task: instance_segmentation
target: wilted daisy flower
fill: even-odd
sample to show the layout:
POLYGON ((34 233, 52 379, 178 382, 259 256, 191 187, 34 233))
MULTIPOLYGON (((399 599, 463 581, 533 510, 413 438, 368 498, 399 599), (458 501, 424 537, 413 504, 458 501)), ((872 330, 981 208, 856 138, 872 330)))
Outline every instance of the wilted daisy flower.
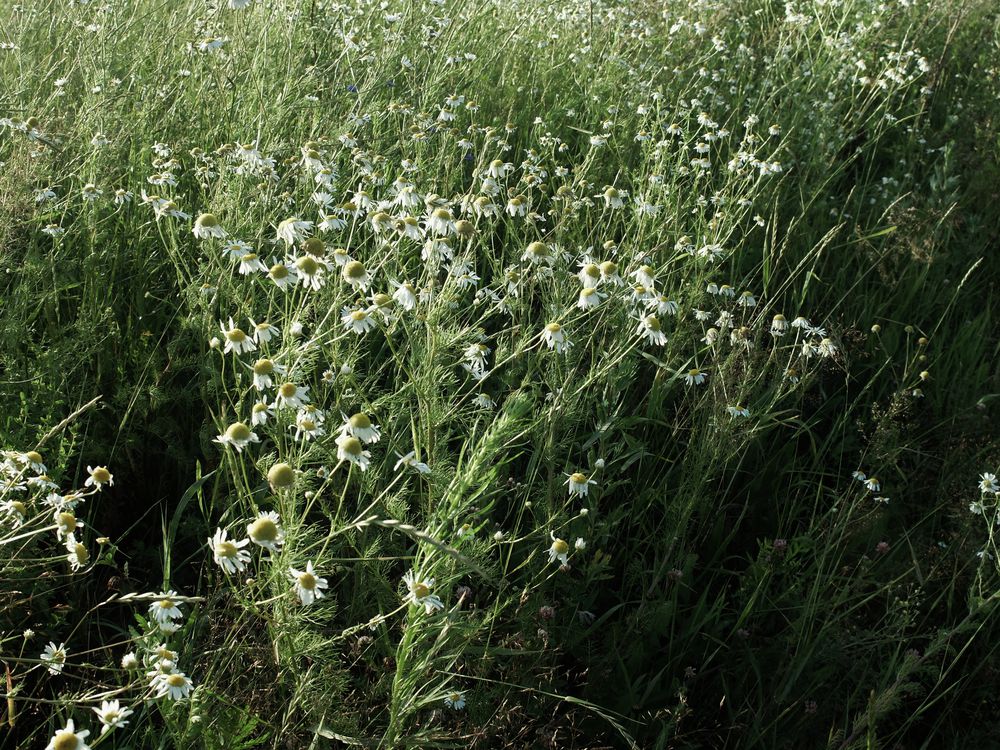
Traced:
POLYGON ((297 276, 298 281, 305 287, 317 291, 322 288, 325 283, 325 275, 328 265, 327 261, 306 253, 298 257, 293 260, 293 267, 297 276))
POLYGON ((392 282, 396 288, 392 296, 405 310, 411 310, 415 308, 417 303, 417 296, 415 287, 411 282, 406 281, 401 283, 392 282))
POLYGON ((601 273, 602 283, 608 283, 616 286, 620 286, 624 283, 618 272, 618 265, 613 261, 608 260, 599 264, 599 268, 601 273))
POLYGON ((403 467, 409 467, 421 474, 431 474, 431 469, 425 462, 420 462, 415 459, 415 451, 411 451, 406 454, 402 455, 397 452, 396 454, 399 460, 394 464, 394 471, 398 471, 403 467))
POLYGON ((92 486, 99 490, 105 485, 113 486, 113 475, 109 472, 107 468, 102 466, 92 467, 88 465, 87 470, 89 474, 89 478, 85 482, 85 486, 92 486))
POLYGON ((445 696, 444 701, 445 705, 450 708, 456 710, 460 710, 464 708, 466 704, 466 700, 464 694, 459 691, 454 691, 445 696))
POLYGON ((103 736, 107 731, 128 725, 127 717, 132 715, 133 711, 127 707, 123 708, 118 700, 112 701, 102 701, 100 708, 96 707, 92 709, 97 715, 102 725, 101 733, 103 736))
POLYGON ((0 503, 0 514, 5 515, 5 520, 11 524, 14 529, 23 524, 27 515, 27 507, 24 502, 17 500, 7 500, 0 503))
POLYGON ((265 402, 258 402, 253 405, 251 412, 251 423, 254 427, 266 424, 269 418, 274 416, 274 412, 272 406, 265 402))
POLYGON ((358 466, 364 472, 369 466, 371 456, 370 452, 364 449, 362 442, 356 437, 352 435, 342 433, 335 441, 337 445, 337 458, 341 461, 347 461, 358 466))
POLYGON ((210 213, 202 213, 196 220, 192 231, 196 238, 201 239, 206 239, 210 238, 223 239, 227 238, 227 233, 220 223, 215 215, 210 213))
POLYGON ((867 477, 862 480, 868 490, 872 492, 876 492, 880 491, 881 487, 880 482, 877 477, 871 476, 872 477, 867 477))
POLYGON ((103 191, 95 186, 93 183, 88 183, 82 188, 81 192, 83 199, 87 201, 94 201, 101 197, 103 191))
POLYGON ((82 528, 84 524, 78 520, 72 510, 59 508, 54 513, 54 518, 57 528, 57 537, 59 541, 63 541, 67 537, 73 534, 77 528, 82 528))
POLYGON ((222 568, 225 573, 230 574, 243 571, 250 558, 249 552, 243 549, 250 543, 248 539, 237 541, 229 539, 227 530, 218 527, 215 535, 207 540, 209 548, 212 550, 214 562, 222 568))
POLYGON ((556 353, 562 353, 566 351, 570 348, 571 344, 564 331, 559 323, 554 322, 546 325, 541 334, 544 341, 549 349, 554 349, 556 353))
POLYGON ((575 541, 574 548, 579 551, 585 550, 587 546, 587 542, 581 537, 578 537, 575 541))
POLYGON ((779 337, 784 335, 788 329, 788 323, 784 315, 779 313, 773 316, 770 332, 772 336, 779 337))
POLYGON ((86 566, 90 558, 89 552, 85 544, 76 540, 74 535, 70 534, 66 540, 67 560, 70 564, 71 570, 76 571, 86 566))
POLYGON ((175 599, 177 595, 176 591, 170 591, 160 593, 160 598, 150 604, 149 612, 159 624, 182 618, 183 614, 179 608, 178 604, 175 599))
POLYGON ((181 672, 175 672, 171 674, 164 674, 158 675, 154 683, 157 698, 167 697, 171 700, 180 700, 188 697, 193 687, 193 685, 188 677, 181 672))
POLYGON ((325 434, 325 430, 321 425, 321 420, 317 418, 313 412, 308 410, 304 410, 297 413, 295 424, 289 427, 295 432, 294 436, 296 440, 312 440, 325 434))
POLYGON ((539 241, 534 241, 529 244, 520 259, 524 260, 534 265, 550 263, 552 259, 551 251, 548 245, 539 241))
POLYGON ((256 346, 252 338, 245 333, 242 329, 236 326, 232 318, 229 318, 228 327, 220 322, 220 329, 224 335, 225 341, 225 345, 223 353, 235 352, 237 355, 255 350, 256 346))
POLYGON ((247 533, 252 542, 274 553, 279 552, 284 540, 284 534, 278 514, 272 510, 265 512, 259 512, 255 520, 247 526, 247 533))
POLYGON ((666 345, 667 340, 666 335, 662 332, 659 320, 653 315, 648 315, 640 318, 637 333, 644 338, 648 343, 660 346, 666 345))
POLYGON ((733 417, 741 417, 746 418, 750 416, 749 410, 747 408, 740 405, 731 406, 727 406, 727 412, 733 417))
POLYGON ((360 261, 352 260, 343 265, 342 272, 342 277, 353 289, 358 290, 367 291, 371 279, 364 265, 360 261))
POLYGON ((268 278, 272 280, 279 289, 286 291, 298 282, 298 275, 293 265, 275 262, 267 272, 268 278))
POLYGON ((584 287, 595 287, 602 281, 602 274, 600 268, 597 264, 590 262, 584 262, 580 264, 580 270, 576 273, 584 287))
POLYGON ((273 386, 273 381, 271 376, 275 374, 282 375, 286 375, 286 368, 277 364, 270 359, 266 358, 258 359, 252 366, 253 378, 253 385, 258 391, 262 391, 273 386))
POLYGON ((427 218, 426 222, 426 226, 430 233, 440 236, 446 236, 455 232, 455 223, 451 211, 444 207, 438 207, 433 210, 427 218))
POLYGON ((596 481, 590 479, 584 474, 580 472, 576 472, 568 476, 568 479, 566 483, 568 486, 570 497, 584 497, 588 495, 590 485, 596 485, 596 481))
POLYGON ((256 324, 251 318, 250 322, 253 329, 253 337, 256 342, 261 344, 268 343, 273 338, 280 336, 280 329, 276 326, 268 322, 264 321, 256 324))
POLYGON ((310 401, 308 396, 309 386, 299 385, 289 382, 284 382, 277 390, 274 405, 277 408, 293 408, 298 409, 310 401))
POLYGON ((375 320, 368 309, 343 307, 341 313, 341 320, 346 330, 351 331, 358 335, 364 334, 375 328, 377 324, 375 320))
POLYGON ((243 448, 252 443, 260 442, 260 439, 248 426, 241 422, 235 422, 229 426, 223 434, 217 436, 215 442, 225 445, 230 445, 235 448, 237 452, 241 452, 243 448))
POLYGON ((276 232, 278 239, 282 240, 289 246, 297 245, 305 239, 308 233, 312 232, 313 228, 313 222, 299 219, 298 217, 290 217, 279 223, 276 232))
POLYGON ((838 350, 830 338, 823 338, 817 348, 819 354, 824 357, 831 357, 835 355, 838 350))
POLYGON ((979 487, 982 493, 1000 494, 1000 484, 998 484, 996 474, 986 472, 980 475, 979 487))
POLYGON ((706 374, 696 367, 682 373, 687 384, 688 385, 701 385, 705 381, 706 374))
POLYGON ((310 560, 302 571, 290 567, 289 576, 294 585, 294 590, 303 606, 307 606, 317 599, 321 598, 325 595, 322 590, 328 588, 327 579, 317 576, 310 560))
POLYGON ((57 646, 53 642, 49 642, 41 654, 40 659, 47 663, 48 671, 52 674, 56 675, 62 672, 66 662, 68 652, 64 643, 57 646))
POLYGON ((75 725, 73 719, 68 719, 65 728, 56 732, 50 740, 45 750, 90 750, 90 746, 85 741, 90 734, 89 730, 75 731, 75 725))
POLYGON ((596 308, 604 300, 604 296, 598 292, 596 288, 590 287, 584 287, 580 292, 576 306, 580 309, 584 310, 596 308))
POLYGON ((121 669, 129 670, 136 669, 139 665, 139 661, 135 652, 129 652, 124 654, 120 662, 121 669))
POLYGON ((555 536, 554 532, 550 532, 552 542, 549 548, 549 562, 551 563, 557 560, 562 564, 568 564, 568 560, 569 544, 564 540, 555 536))
POLYGON ((436 610, 443 609, 444 605, 439 598, 430 592, 435 582, 433 578, 422 579, 411 569, 402 578, 408 590, 405 600, 412 605, 423 606, 426 614, 431 614, 436 610))
POLYGON ((603 197, 605 203, 605 207, 615 210, 620 209, 624 207, 624 199, 627 198, 627 192, 618 190, 612 186, 606 186, 602 194, 593 197, 603 197))

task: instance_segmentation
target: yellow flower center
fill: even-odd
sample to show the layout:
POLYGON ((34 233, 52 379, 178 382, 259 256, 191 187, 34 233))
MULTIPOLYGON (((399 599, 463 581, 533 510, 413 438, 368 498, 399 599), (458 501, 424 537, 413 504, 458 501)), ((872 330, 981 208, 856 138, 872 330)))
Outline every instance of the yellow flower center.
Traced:
POLYGON ((233 542, 227 541, 223 541, 215 544, 215 552, 216 556, 224 558, 231 558, 236 556, 238 552, 238 548, 233 542))
POLYGON ((277 463, 271 467, 267 475, 269 483, 274 487, 287 487, 292 485, 295 480, 295 475, 294 471, 290 465, 286 463, 277 463))
POLYGON ((205 213, 200 215, 196 221, 196 223, 202 227, 215 227, 219 223, 216 217, 213 214, 205 213))
POLYGON ((161 600, 156 604, 163 609, 170 609, 174 607, 174 603, 172 599, 166 598, 161 600))
POLYGON ((345 264, 343 274, 346 279, 353 280, 362 279, 366 274, 366 270, 363 264, 358 261, 350 261, 349 263, 345 264))
POLYGON ((83 543, 76 543, 74 547, 74 553, 80 565, 85 565, 89 560, 89 552, 83 543))
POLYGON ((282 397, 287 399, 295 396, 297 392, 297 387, 292 383, 284 383, 278 388, 279 393, 282 397))
POLYGON ((77 519, 73 513, 69 512, 60 512, 58 515, 58 520, 57 522, 60 528, 65 532, 70 532, 76 528, 77 519))
POLYGON ((288 277, 289 273, 287 267, 282 264, 274 264, 269 271, 269 276, 273 279, 281 280, 288 277))
POLYGON ((341 448, 344 453, 350 454, 355 456, 359 456, 362 454, 363 448, 362 444, 359 439, 353 437, 349 437, 341 442, 341 448))
POLYGON ((569 546, 567 542, 558 538, 553 541, 552 548, 556 553, 558 555, 562 555, 567 553, 569 549, 569 546))
POLYGON ((587 477, 582 473, 578 472, 571 475, 571 481, 575 484, 584 484, 588 481, 587 477))
POLYGON ((418 599, 422 599, 430 595, 430 588, 425 584, 421 582, 416 582, 413 587, 413 593, 414 597, 418 599))
POLYGON ((312 256, 321 256, 324 254, 325 248, 324 242, 319 237, 312 237, 303 242, 303 249, 312 256))
POLYGON ((226 431, 226 435, 232 440, 239 441, 243 441, 248 440, 251 436, 251 431, 244 423, 238 422, 229 426, 226 431))
POLYGON ((295 264, 298 269, 307 276, 315 275, 319 269, 319 263, 311 256, 307 255, 299 258, 295 264))
POLYGON ((602 274, 610 276, 617 272, 617 264, 612 261, 606 261, 600 264, 600 269, 602 274))
POLYGON ((655 316, 648 316, 645 320, 646 326, 652 331, 656 332, 660 331, 661 327, 660 323, 655 316))
POLYGON ((79 741, 75 733, 67 730, 62 730, 56 734, 52 745, 55 750, 76 750, 79 746, 79 741))
POLYGON ((265 541, 276 541, 278 534, 278 528, 274 521, 269 518, 259 518, 250 525, 249 532, 250 536, 256 540, 265 541))
POLYGON ((557 333, 561 331, 561 325, 557 323, 551 323, 546 326, 546 331, 553 334, 557 333))
POLYGON ((268 359, 260 359, 253 365, 253 372, 258 375, 269 375, 273 373, 274 369, 274 364, 272 360, 268 359))
POLYGON ((365 312, 361 310, 355 310, 350 313, 351 319, 355 321, 360 321, 365 320, 367 316, 365 312))
POLYGON ((694 377, 695 377, 701 374, 699 369, 690 369, 688 373, 689 376, 694 377))
POLYGON ((371 421, 369 417, 362 413, 357 413, 350 418, 350 425, 356 429, 367 429, 371 428, 371 421))
POLYGON ((315 577, 312 573, 304 572, 298 576, 298 585, 305 590, 314 590, 317 582, 315 577))
POLYGON ((242 343, 247 337, 244 331, 238 328, 234 328, 226 332, 225 335, 228 340, 235 343, 242 343))
POLYGON ((185 677, 179 674, 172 674, 166 677, 166 682, 172 687, 182 687, 186 685, 186 681, 185 677))
POLYGON ((302 419, 299 424, 302 429, 309 432, 315 430, 316 424, 313 420, 309 419, 302 419))
POLYGON ((528 245, 527 250, 530 254, 536 257, 543 257, 549 255, 548 247, 543 243, 539 241, 535 241, 528 245))
POLYGON ((433 211, 434 218, 442 220, 449 221, 452 219, 452 214, 447 208, 439 207, 433 211))
POLYGON ((28 451, 25 455, 28 460, 33 463, 42 463, 42 458, 41 454, 36 451, 28 451))
POLYGON ((108 483, 111 479, 111 475, 107 468, 103 467, 98 467, 92 471, 91 476, 97 483, 108 483))
POLYGON ((20 501, 15 500, 11 502, 11 506, 18 514, 22 516, 26 515, 26 507, 24 503, 20 501))
POLYGON ((373 296, 373 301, 376 306, 381 307, 388 305, 391 301, 391 297, 384 293, 378 293, 373 296))

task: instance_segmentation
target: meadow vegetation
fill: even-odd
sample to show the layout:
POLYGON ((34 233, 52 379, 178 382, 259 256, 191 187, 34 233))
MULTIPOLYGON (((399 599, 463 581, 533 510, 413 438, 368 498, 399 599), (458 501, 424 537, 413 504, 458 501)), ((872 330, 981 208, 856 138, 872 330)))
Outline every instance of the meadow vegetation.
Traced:
POLYGON ((1000 13, 990 0, 698 0, 644 1, 348 0, 34 0, 0 6, 0 725, 0 746, 14 748, 836 748, 988 747, 995 745, 1000 664, 998 280, 1000 153, 1000 13))

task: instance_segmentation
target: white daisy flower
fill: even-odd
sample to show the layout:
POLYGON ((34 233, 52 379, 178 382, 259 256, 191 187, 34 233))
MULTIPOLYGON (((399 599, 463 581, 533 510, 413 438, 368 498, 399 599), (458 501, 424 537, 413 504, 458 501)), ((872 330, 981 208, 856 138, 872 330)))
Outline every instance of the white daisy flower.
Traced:
POLYGON ((600 268, 597 264, 590 262, 584 262, 580 264, 580 270, 576 273, 584 287, 597 287, 602 280, 602 274, 600 268))
POLYGON ((298 274, 292 264, 281 262, 275 262, 267 272, 268 278, 271 279, 280 290, 285 291, 297 284, 298 280, 298 274))
POLYGON ((731 405, 726 407, 729 415, 735 418, 737 417, 748 418, 750 414, 749 410, 745 407, 740 405, 731 405))
POLYGON ((408 592, 404 600, 415 606, 423 606, 427 615, 444 608, 443 602, 431 592, 435 582, 433 578, 422 579, 411 569, 403 576, 403 580, 407 587, 408 592))
POLYGON ((789 325, 784 315, 780 314, 773 315, 770 331, 771 335, 775 337, 783 336, 787 332, 789 325))
POLYGON ((367 470, 370 463, 371 455, 369 451, 365 450, 360 439, 352 435, 342 433, 335 441, 337 445, 337 458, 341 461, 347 461, 352 464, 356 464, 363 471, 367 470))
POLYGON ((604 299, 604 296, 593 287, 584 287, 580 292, 576 307, 583 310, 592 309, 598 307, 604 299))
POLYGON ((700 385, 704 383, 707 374, 697 368, 693 368, 683 373, 682 373, 685 379, 687 385, 700 385))
POLYGON ((341 320, 346 330, 351 331, 359 335, 366 333, 376 327, 376 322, 368 310, 359 308, 353 309, 345 307, 342 309, 341 320))
POLYGON ((76 540, 73 534, 69 534, 66 540, 67 559, 73 571, 77 571, 86 566, 90 559, 90 554, 85 544, 76 540))
POLYGON ((397 471, 404 467, 408 467, 413 469, 420 474, 431 474, 431 469, 425 462, 420 462, 415 459, 415 451, 411 451, 406 454, 402 455, 397 452, 396 454, 399 460, 394 464, 394 471, 397 471))
POLYGON ((239 452, 244 448, 250 444, 260 442, 260 438, 245 424, 241 422, 235 422, 228 427, 224 433, 217 436, 215 442, 225 445, 230 445, 239 452))
POLYGON ((520 259, 526 261, 533 265, 549 264, 552 260, 552 254, 548 245, 539 241, 534 241, 529 244, 520 259))
POLYGON ((308 233, 312 232, 313 228, 313 222, 299 219, 298 217, 290 217, 279 223, 276 232, 278 238, 290 246, 296 245, 304 240, 308 233))
POLYGON ((88 464, 87 469, 89 477, 85 482, 85 486, 92 486, 99 491, 106 485, 113 486, 113 475, 108 471, 107 467, 101 466, 91 467, 88 464))
POLYGON ((97 715, 102 725, 101 734, 105 733, 116 728, 128 725, 127 717, 132 715, 133 711, 126 707, 122 708, 118 700, 113 701, 102 701, 101 706, 92 709, 97 715))
POLYGON ((454 691, 445 696, 444 702, 447 707, 456 710, 460 710, 464 708, 466 704, 466 700, 464 694, 459 691, 454 691))
POLYGON ((234 352, 238 355, 255 350, 256 346, 252 338, 245 333, 242 329, 236 326, 232 318, 229 318, 228 325, 228 329, 224 324, 220 323, 220 329, 224 335, 225 341, 224 354, 234 352))
POLYGON ((552 542, 549 548, 549 562, 551 563, 558 560, 561 564, 568 564, 569 544, 564 540, 555 536, 554 532, 550 532, 552 542))
POLYGON ((653 315, 648 315, 641 318, 636 332, 645 339, 648 343, 660 346, 664 346, 667 341, 666 335, 662 332, 659 320, 653 315))
POLYGON ((180 700, 188 697, 193 689, 193 685, 189 678, 181 672, 175 672, 171 674, 159 675, 156 679, 154 684, 157 698, 167 697, 171 700, 180 700))
POLYGON ((554 349, 556 353, 562 353, 567 351, 572 345, 568 339, 562 327, 559 323, 554 322, 546 325, 541 334, 543 340, 550 350, 554 349))
POLYGON ((251 367, 253 374, 253 384, 256 390, 261 391, 273 387, 273 382, 272 375, 279 375, 284 376, 286 373, 286 368, 267 358, 263 358, 256 361, 251 367))
POLYGON ((586 475, 580 472, 576 472, 568 476, 568 479, 566 483, 568 486, 570 497, 587 497, 590 485, 596 485, 596 481, 587 477, 586 475))
POLYGON ((177 602, 174 597, 178 594, 172 590, 167 592, 162 592, 159 599, 151 603, 149 607, 149 612, 158 623, 163 623, 182 618, 183 614, 180 609, 177 602))
POLYGON ((220 566, 226 574, 231 574, 243 571, 250 560, 250 553, 244 549, 249 543, 249 538, 237 541, 228 538, 228 531, 218 527, 213 537, 207 538, 208 546, 212 550, 214 562, 220 566))
POLYGON ((392 296, 405 310, 412 310, 416 307, 417 301, 417 294, 414 286, 410 281, 405 281, 401 283, 392 282, 396 288, 392 296))
POLYGON ((371 282, 371 278, 363 264, 359 261, 355 260, 351 260, 343 265, 342 272, 343 279, 354 289, 366 292, 371 282))
POLYGON ((273 553, 279 552, 285 537, 277 512, 272 511, 259 512, 255 520, 247 526, 247 532, 251 541, 273 553))
POLYGON ((986 472, 980 475, 979 487, 982 493, 1000 494, 1000 484, 998 484, 996 474, 986 472))
POLYGON ((197 217, 192 230, 196 238, 201 239, 207 239, 211 238, 220 239, 226 239, 227 233, 220 223, 215 215, 210 213, 203 213, 197 217))
POLYGON ((328 262, 307 253, 291 260, 299 283, 304 287, 319 291, 325 283, 325 274, 328 268, 328 262))
POLYGON ((317 576, 310 559, 303 571, 290 568, 289 577, 294 584, 293 588, 303 606, 307 606, 317 599, 324 597, 323 589, 329 588, 327 579, 317 576))
POLYGON ((50 740, 45 750, 90 750, 90 746, 85 741, 90 734, 89 730, 75 731, 75 725, 73 719, 68 719, 65 728, 56 732, 50 740))
POLYGON ((321 420, 317 419, 313 413, 308 411, 302 411, 297 414, 295 424, 288 427, 294 431, 294 438, 297 440, 303 440, 307 441, 312 440, 325 434, 325 430, 321 425, 321 420))
POLYGON ((253 329, 253 337, 256 342, 260 344, 264 344, 270 342, 272 338, 279 337, 281 332, 279 327, 265 321, 256 324, 251 318, 250 322, 253 329))
POLYGON ((653 310, 660 315, 667 315, 672 316, 677 314, 679 307, 675 301, 671 300, 664 294, 656 294, 650 299, 646 301, 648 309, 653 310))
POLYGON ((55 510, 54 515, 54 520, 56 524, 57 538, 61 542, 74 533, 76 529, 82 528, 84 524, 78 520, 73 512, 69 509, 60 508, 55 510))
POLYGON ((599 264, 599 268, 601 272, 602 282, 618 286, 625 284, 619 275, 617 264, 613 261, 608 260, 599 264))
POLYGON ((40 659, 47 663, 48 672, 56 676, 63 671, 67 658, 68 650, 62 642, 58 647, 53 642, 49 642, 41 654, 40 659))
POLYGON ((269 418, 274 416, 274 411, 271 405, 265 402, 257 402, 252 406, 251 421, 252 426, 260 426, 266 424, 269 418))
POLYGON ((308 394, 309 386, 299 385, 289 382, 284 382, 277 390, 274 405, 275 408, 292 408, 297 409, 303 406, 310 401, 308 394))

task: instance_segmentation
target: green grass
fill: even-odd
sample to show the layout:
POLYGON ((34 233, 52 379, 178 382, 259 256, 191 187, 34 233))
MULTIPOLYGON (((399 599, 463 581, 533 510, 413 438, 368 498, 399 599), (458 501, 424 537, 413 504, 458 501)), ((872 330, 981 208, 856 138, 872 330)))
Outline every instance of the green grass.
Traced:
POLYGON ((0 746, 41 748, 72 719, 97 747, 311 748, 330 747, 804 748, 987 747, 998 711, 996 495, 979 490, 980 475, 999 467, 996 278, 1000 18, 989 2, 770 2, 369 3, 68 3, 43 0, 0 13, 0 396, 0 652, 6 708, 0 746), (209 213, 265 265, 327 263, 317 284, 280 288, 260 269, 244 274, 223 239, 194 235, 209 213), (239 542, 260 513, 278 514, 284 542, 272 552, 250 540, 245 569, 225 571, 206 542, 221 528, 239 542), (75 571, 50 498, 82 491, 73 539, 88 556, 75 571), (274 402, 284 381, 304 388, 322 416, 292 406, 251 424, 256 402, 274 402), (225 351, 230 318, 245 331, 265 320, 281 332, 244 353, 225 351), (337 437, 345 420, 361 412, 377 424, 381 439, 355 447, 337 437), (328 584, 323 597, 303 606, 291 580, 311 562, 328 584), (152 672, 183 671, 194 687, 181 701, 157 696, 152 672), (162 633, 149 609, 168 590, 180 595, 176 633, 162 633), (135 713, 104 735, 94 708, 114 698, 135 713), (428 583, 441 608, 411 603, 404 573, 428 583), (238 450, 216 439, 240 421, 259 439, 238 450), (251 366, 264 355, 285 370, 259 391, 251 366), (39 656, 48 642, 68 648, 65 668, 53 674, 39 656), (368 288, 355 289, 343 274, 344 254, 364 265, 368 288), (279 233, 291 216, 315 222, 289 243, 279 233), (111 470, 114 486, 84 487, 94 466, 111 470), (325 190, 333 226, 320 227, 315 191, 325 190), (591 283, 578 277, 588 262, 614 261, 591 283), (354 309, 371 318, 359 334, 341 319, 354 309), (566 485, 575 471, 594 481, 582 496, 566 485), (41 451, 51 487, 22 454, 41 451), (587 285, 602 297, 592 310, 576 305, 587 285), (280 462, 295 470, 287 484, 268 474, 280 462), (646 314, 667 340, 639 333, 646 314), (553 322, 571 346, 549 346, 553 322), (856 470, 880 481, 876 491, 851 476, 856 470), (345 449, 368 450, 364 470, 345 449), (393 292, 412 282, 414 304, 393 292))

